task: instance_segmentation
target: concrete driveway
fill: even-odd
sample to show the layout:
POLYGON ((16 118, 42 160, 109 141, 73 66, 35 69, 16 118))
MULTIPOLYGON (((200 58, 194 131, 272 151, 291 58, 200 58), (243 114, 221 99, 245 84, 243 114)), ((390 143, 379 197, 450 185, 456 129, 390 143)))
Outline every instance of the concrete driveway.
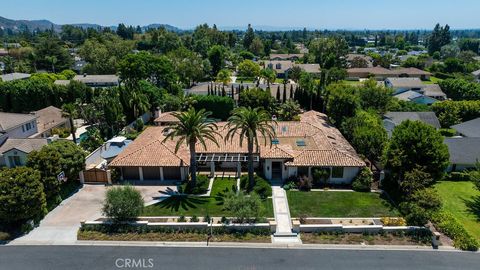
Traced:
MULTIPOLYGON (((47 215, 41 222, 39 226, 26 235, 16 239, 10 243, 14 245, 41 244, 72 244, 76 242, 77 231, 82 220, 92 220, 102 217, 101 210, 105 195, 105 191, 109 188, 101 185, 84 185, 79 191, 64 201, 47 215)), ((135 186, 136 189, 140 191, 147 205, 151 204, 173 190, 177 190, 175 186, 135 186)))

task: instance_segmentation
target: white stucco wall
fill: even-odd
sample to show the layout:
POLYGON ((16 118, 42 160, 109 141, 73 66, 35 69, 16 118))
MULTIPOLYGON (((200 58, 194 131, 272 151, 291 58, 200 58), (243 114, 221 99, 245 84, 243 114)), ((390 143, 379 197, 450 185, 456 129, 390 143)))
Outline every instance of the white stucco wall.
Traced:
POLYGON ((344 166, 343 171, 344 169, 343 178, 329 178, 331 179, 327 182, 334 184, 350 184, 360 171, 360 168, 356 167, 345 167, 344 166))

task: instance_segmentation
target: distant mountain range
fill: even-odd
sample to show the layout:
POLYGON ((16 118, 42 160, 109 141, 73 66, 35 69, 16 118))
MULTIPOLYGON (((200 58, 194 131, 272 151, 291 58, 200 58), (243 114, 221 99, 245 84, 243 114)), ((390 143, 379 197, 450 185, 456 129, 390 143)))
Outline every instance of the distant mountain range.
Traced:
MULTIPOLYGON (((10 29, 14 31, 21 31, 27 28, 32 31, 36 29, 45 30, 53 28, 56 31, 61 31, 62 25, 54 23, 48 20, 17 20, 9 19, 0 16, 0 28, 5 29, 10 29)), ((176 32, 183 31, 175 26, 173 26, 166 24, 160 24, 150 24, 146 26, 140 27, 144 30, 151 28, 156 28, 165 27, 167 30, 176 32)), ((104 26, 96 24, 84 23, 78 23, 74 24, 67 24, 70 25, 85 28, 91 28, 100 29, 106 27, 116 30, 117 26, 104 26)))

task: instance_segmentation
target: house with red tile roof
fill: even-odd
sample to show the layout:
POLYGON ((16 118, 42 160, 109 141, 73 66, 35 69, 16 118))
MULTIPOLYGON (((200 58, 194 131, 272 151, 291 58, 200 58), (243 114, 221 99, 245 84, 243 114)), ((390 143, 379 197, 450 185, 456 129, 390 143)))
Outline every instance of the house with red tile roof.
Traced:
MULTIPOLYGON (((264 175, 267 180, 285 180, 293 176, 303 175, 312 177, 312 168, 324 168, 330 171, 329 182, 333 184, 349 184, 365 164, 352 147, 337 129, 329 123, 326 115, 315 111, 309 111, 302 114, 299 121, 278 121, 274 126, 277 136, 271 141, 267 138, 259 137, 259 146, 254 153, 254 165, 257 171, 264 175)), ((147 127, 147 129, 109 164, 110 167, 119 169, 124 180, 156 181, 173 180, 182 180, 187 179, 190 155, 187 145, 182 145, 179 150, 175 152, 176 140, 164 140, 169 131, 169 125, 163 126, 147 127)), ((197 144, 197 154, 196 159, 198 170, 211 174, 226 171, 240 176, 242 172, 246 172, 248 152, 246 142, 241 145, 239 136, 235 136, 229 141, 225 142, 224 138, 228 131, 227 122, 218 122, 218 145, 210 141, 206 141, 206 149, 197 144)), ((160 115, 157 122, 161 122, 165 115, 160 115)))

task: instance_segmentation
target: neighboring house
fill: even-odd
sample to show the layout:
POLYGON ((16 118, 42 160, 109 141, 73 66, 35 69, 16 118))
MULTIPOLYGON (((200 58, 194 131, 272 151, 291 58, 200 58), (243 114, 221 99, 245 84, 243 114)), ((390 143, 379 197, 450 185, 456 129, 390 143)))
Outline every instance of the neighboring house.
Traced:
MULTIPOLYGON (((304 72, 316 75, 319 75, 321 72, 320 65, 318 64, 296 64, 292 65, 295 67, 296 66, 300 67, 304 72)), ((285 72, 287 72, 287 76, 288 78, 288 73, 290 70, 290 69, 285 72)))
POLYGON ((270 54, 270 60, 282 60, 297 61, 303 58, 304 54, 270 54))
POLYGON ((0 133, 6 134, 11 138, 27 138, 37 133, 38 132, 37 125, 37 116, 31 114, 27 114, 11 113, 0 112, 0 133))
POLYGON ((369 55, 359 54, 347 54, 346 59, 348 68, 349 67, 351 67, 351 63, 357 58, 363 59, 367 64, 367 67, 371 68, 372 66, 373 68, 373 61, 372 57, 368 56, 369 55))
POLYGON ((1 75, 0 76, 1 81, 6 82, 10 81, 21 80, 27 79, 32 76, 31 75, 26 73, 11 73, 7 74, 1 75))
POLYGON ((29 137, 34 138, 46 138, 52 136, 52 129, 57 128, 70 128, 70 124, 68 118, 64 118, 62 115, 62 110, 53 106, 50 106, 43 109, 31 113, 36 116, 36 120, 37 132, 29 137))
POLYGON ((0 48, 0 56, 7 56, 9 54, 7 50, 2 48, 0 48))
POLYGON ((463 123, 451 126, 451 128, 456 130, 458 134, 464 137, 480 137, 480 117, 475 119, 474 119, 463 123))
POLYGON ((390 77, 385 79, 385 84, 386 86, 391 88, 394 90, 394 94, 396 94, 407 91, 415 91, 419 92, 423 90, 425 88, 425 84, 418 78, 404 78, 390 77))
POLYGON ((447 99, 447 95, 442 91, 441 87, 437 84, 428 84, 424 86, 423 90, 421 90, 421 93, 425 96, 435 99, 439 101, 443 101, 447 99))
POLYGON ((362 79, 373 78, 377 80, 384 80, 389 77, 394 77, 394 73, 390 70, 382 67, 376 66, 378 67, 358 68, 353 68, 347 69, 347 79, 352 80, 357 80, 362 79))
MULTIPOLYGON (((78 81, 83 83, 90 87, 96 88, 107 87, 117 86, 120 84, 120 80, 118 76, 116 75, 89 75, 86 74, 82 75, 76 75, 72 80, 78 81)), ((61 85, 67 85, 71 82, 68 80, 57 80, 54 84, 61 85)))
POLYGON ((411 68, 400 68, 394 69, 391 71, 399 77, 403 77, 418 78, 422 80, 429 80, 431 75, 431 73, 422 70, 417 68, 409 67, 411 68))
POLYGON ((264 67, 265 69, 269 68, 274 70, 277 74, 277 77, 280 78, 285 78, 287 70, 291 69, 294 65, 295 64, 291 61, 278 60, 274 60, 272 61, 265 61, 264 63, 264 67))
MULTIPOLYGON (((276 138, 264 146, 263 139, 259 137, 260 147, 254 154, 254 165, 269 180, 284 180, 290 177, 304 175, 312 178, 312 168, 324 168, 330 171, 329 182, 335 184, 349 184, 365 164, 352 147, 337 129, 328 123, 327 116, 318 112, 310 111, 301 115, 301 121, 279 121, 276 126, 276 138)), ((108 165, 120 170, 123 180, 157 181, 172 180, 183 180, 187 178, 190 159, 189 148, 184 144, 175 152, 176 140, 164 140, 169 128, 158 126, 148 128, 108 165)), ((233 140, 225 142, 223 138, 228 133, 227 122, 218 122, 218 132, 223 136, 216 136, 219 145, 208 141, 206 149, 198 145, 196 158, 199 171, 207 172, 213 175, 217 172, 232 172, 238 176, 246 171, 248 150, 245 141, 241 147, 239 136, 234 136, 233 140)))
POLYGON ((84 60, 80 60, 82 59, 78 60, 75 60, 73 65, 72 68, 72 69, 78 73, 81 73, 83 69, 87 64, 88 63, 84 60))
POLYGON ((22 166, 26 165, 27 155, 33 151, 40 150, 43 146, 48 144, 48 139, 41 139, 21 138, 23 139, 15 138, 7 138, 0 146, 0 167, 5 166, 11 168, 22 166))
POLYGON ((423 80, 428 80, 431 75, 430 73, 416 68, 404 68, 388 69, 378 66, 377 67, 357 68, 353 68, 347 69, 347 78, 351 80, 355 80, 369 78, 374 78, 378 80, 384 80, 388 78, 400 77, 413 78, 417 78, 423 80))
POLYGON ((165 113, 161 113, 154 121, 154 124, 157 126, 166 126, 171 125, 178 122, 178 118, 176 118, 172 113, 174 112, 163 112, 165 113))
POLYGON ((433 98, 429 97, 428 97, 418 92, 410 90, 407 91, 398 93, 394 95, 393 96, 393 97, 403 101, 413 102, 414 103, 428 105, 438 102, 439 101, 433 98))
POLYGON ((474 77, 476 81, 480 83, 480 70, 477 70, 471 73, 474 77))
POLYGON ((454 137, 452 138, 445 138, 444 143, 448 146, 450 157, 450 164, 447 170, 449 171, 462 171, 468 169, 475 168, 478 161, 480 161, 480 138, 470 138, 454 137))
POLYGON ((434 112, 387 112, 383 118, 383 124, 389 136, 391 136, 393 129, 404 121, 408 120, 415 121, 420 121, 433 127, 437 129, 441 128, 440 122, 434 112))

